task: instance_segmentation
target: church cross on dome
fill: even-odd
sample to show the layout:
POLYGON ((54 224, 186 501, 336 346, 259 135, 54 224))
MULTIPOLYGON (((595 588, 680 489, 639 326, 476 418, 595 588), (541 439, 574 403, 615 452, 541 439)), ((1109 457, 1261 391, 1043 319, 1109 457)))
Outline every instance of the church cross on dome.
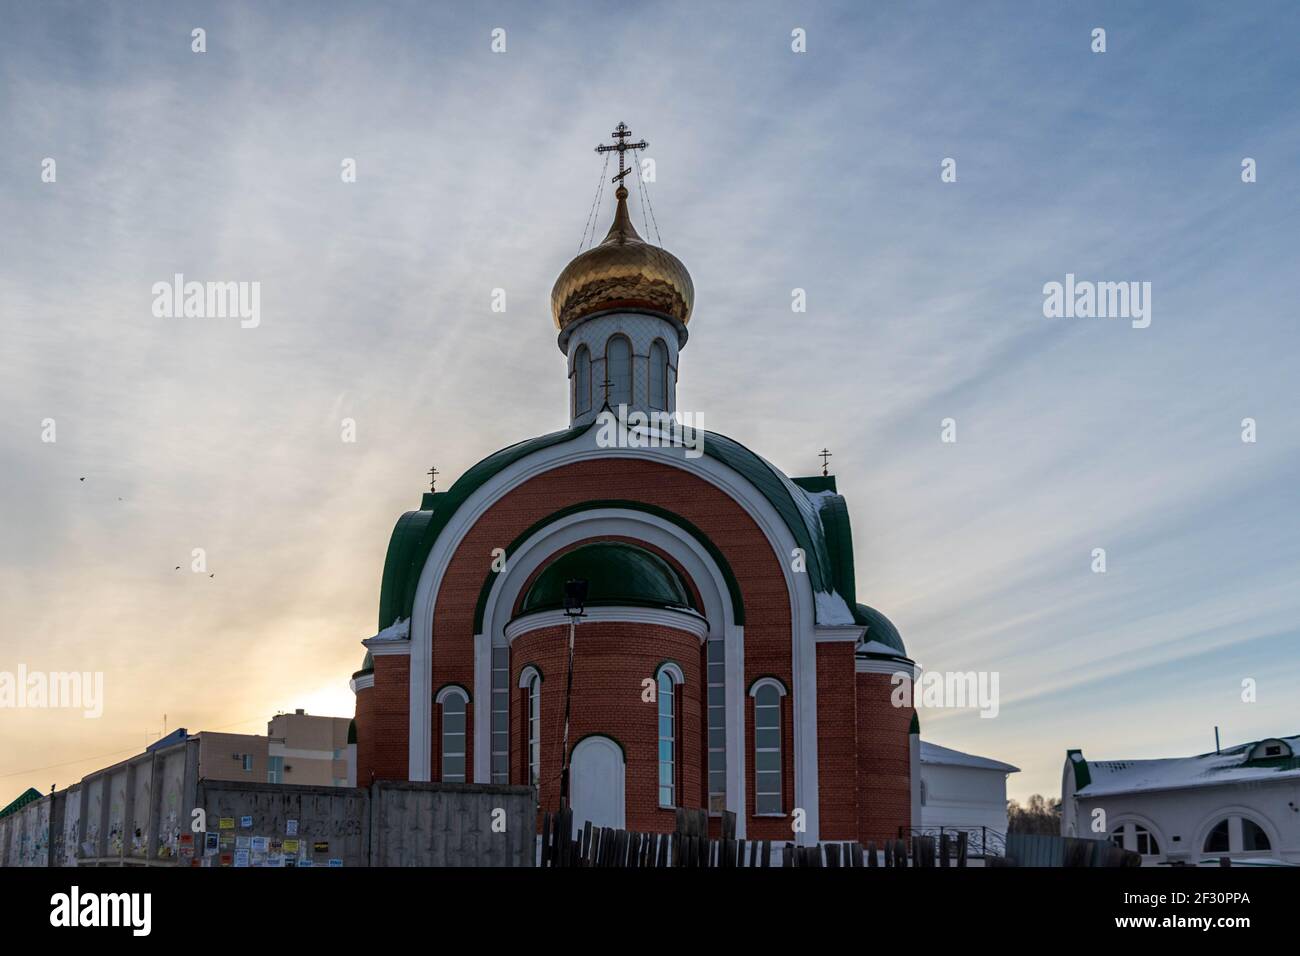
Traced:
POLYGON ((611 182, 620 183, 632 170, 625 167, 625 151, 647 148, 649 144, 644 140, 633 143, 625 141, 632 135, 630 129, 621 121, 611 135, 617 141, 613 144, 603 144, 596 147, 596 152, 603 153, 617 151, 619 162, 619 173, 612 178, 611 182))
POLYGON ((826 447, 818 454, 822 459, 822 473, 823 477, 828 476, 828 459, 833 456, 826 447))
POLYGON ((436 468, 436 466, 432 466, 426 474, 428 474, 430 478, 430 491, 431 493, 436 491, 435 484, 437 475, 441 473, 436 468))

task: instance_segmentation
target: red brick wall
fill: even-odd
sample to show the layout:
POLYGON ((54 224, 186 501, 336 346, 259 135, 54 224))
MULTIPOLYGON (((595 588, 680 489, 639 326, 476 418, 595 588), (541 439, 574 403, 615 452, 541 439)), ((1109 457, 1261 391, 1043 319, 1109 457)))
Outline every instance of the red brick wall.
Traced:
POLYGON ((369 784, 373 771, 373 779, 408 780, 409 750, 409 657, 405 655, 382 655, 374 657, 374 687, 361 693, 369 695, 368 713, 363 713, 362 699, 358 694, 358 784, 369 784))
POLYGON ((368 786, 372 780, 371 774, 374 767, 374 749, 376 738, 373 710, 374 704, 374 690, 372 686, 356 692, 355 722, 356 726, 356 782, 359 787, 368 786))
POLYGON ((858 839, 863 842, 899 838, 899 826, 911 826, 910 755, 909 729, 914 710, 911 706, 894 708, 889 699, 893 688, 888 674, 860 673, 856 675, 857 690, 858 782, 858 839))
MULTIPOLYGON (((595 733, 610 737, 623 747, 625 762, 626 826, 635 831, 670 832, 675 826, 675 814, 658 806, 658 704, 642 701, 643 680, 654 677, 659 665, 670 659, 681 667, 686 683, 678 687, 677 804, 700 808, 705 760, 703 729, 704 671, 699 639, 686 632, 657 625, 619 622, 586 622, 577 626, 570 723, 570 751, 582 738, 595 733)), ((516 688, 523 668, 531 664, 542 672, 540 806, 543 811, 559 808, 568 630, 564 625, 531 631, 516 638, 511 649, 511 686, 516 688)), ((512 694, 512 783, 526 784, 525 691, 517 689, 512 694)))
POLYGON ((856 840, 858 828, 858 771, 855 660, 854 645, 848 642, 818 643, 816 650, 817 684, 817 720, 820 838, 824 840, 856 840))

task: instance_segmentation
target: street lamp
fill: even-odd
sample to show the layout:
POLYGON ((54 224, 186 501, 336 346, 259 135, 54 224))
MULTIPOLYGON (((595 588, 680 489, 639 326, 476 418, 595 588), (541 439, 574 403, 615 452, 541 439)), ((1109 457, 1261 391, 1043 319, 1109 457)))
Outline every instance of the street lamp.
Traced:
POLYGON ((562 771, 560 784, 561 809, 565 809, 569 806, 570 787, 569 738, 576 621, 584 615, 589 582, 582 579, 573 579, 565 582, 564 589, 564 612, 569 621, 568 656, 562 753, 562 771))

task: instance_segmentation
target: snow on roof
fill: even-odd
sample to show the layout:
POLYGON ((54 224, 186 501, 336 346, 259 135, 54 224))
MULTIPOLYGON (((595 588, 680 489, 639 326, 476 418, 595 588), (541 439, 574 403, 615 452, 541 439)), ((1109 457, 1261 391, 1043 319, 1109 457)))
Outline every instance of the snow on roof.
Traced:
POLYGON ((380 631, 374 636, 362 641, 362 644, 368 646, 372 643, 387 643, 410 639, 410 618, 404 618, 397 621, 380 631))
MULTIPOLYGON (((856 650, 859 653, 872 654, 898 658, 903 656, 897 649, 879 641, 867 641, 857 645, 856 650)), ((907 672, 905 668, 900 666, 900 670, 907 672)))
POLYGON ((921 763, 928 764, 965 767, 1001 771, 1006 773, 1019 772, 1019 768, 1003 762, 965 753, 923 740, 920 742, 921 752, 921 763))
MULTIPOLYGON (((1086 761, 1091 782, 1078 789, 1079 796, 1094 796, 1156 790, 1164 790, 1300 777, 1300 757, 1271 758, 1250 760, 1251 751, 1259 742, 1252 742, 1214 752, 1190 757, 1117 761, 1086 761)), ((1292 755, 1300 752, 1300 736, 1278 738, 1290 747, 1292 755)))
POLYGON ((814 595, 816 603, 816 620, 819 624, 834 625, 854 625, 854 621, 852 613, 842 596, 833 592, 816 591, 814 595))

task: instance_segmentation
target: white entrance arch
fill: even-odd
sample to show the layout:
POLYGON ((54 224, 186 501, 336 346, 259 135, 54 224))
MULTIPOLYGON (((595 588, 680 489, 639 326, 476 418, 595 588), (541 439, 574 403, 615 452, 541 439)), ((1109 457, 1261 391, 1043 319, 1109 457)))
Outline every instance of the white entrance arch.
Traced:
POLYGON ((575 837, 588 821, 595 827, 625 828, 625 762, 622 748, 609 737, 594 735, 582 739, 574 748, 570 759, 571 799, 575 837))

